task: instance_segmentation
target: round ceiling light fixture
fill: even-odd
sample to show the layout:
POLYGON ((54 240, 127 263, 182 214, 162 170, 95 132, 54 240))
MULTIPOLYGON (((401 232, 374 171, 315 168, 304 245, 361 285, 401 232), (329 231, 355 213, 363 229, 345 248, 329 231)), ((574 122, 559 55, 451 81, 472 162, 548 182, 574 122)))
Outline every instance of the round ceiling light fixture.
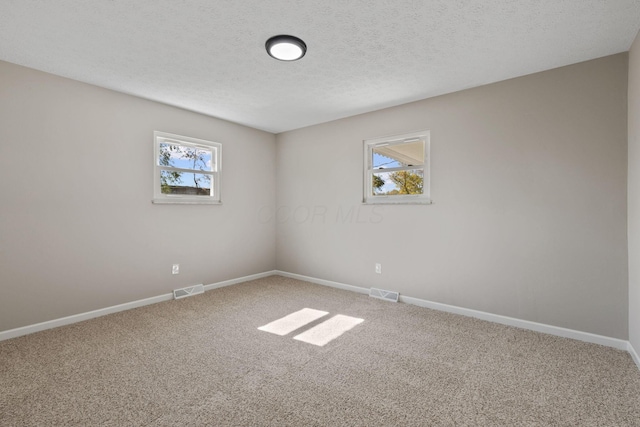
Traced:
POLYGON ((267 51, 270 56, 281 61, 294 61, 300 59, 305 55, 307 48, 306 44, 299 38, 289 35, 278 35, 267 39, 265 46, 267 51))

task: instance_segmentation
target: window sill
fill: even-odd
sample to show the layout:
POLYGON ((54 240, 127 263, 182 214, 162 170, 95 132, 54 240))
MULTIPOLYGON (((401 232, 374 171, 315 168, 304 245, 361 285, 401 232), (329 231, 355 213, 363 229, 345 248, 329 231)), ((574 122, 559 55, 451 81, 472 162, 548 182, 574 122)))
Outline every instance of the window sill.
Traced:
POLYGON ((388 199, 367 199, 363 201, 363 205, 429 205, 434 203, 431 199, 404 199, 398 200, 388 199))
POLYGON ((205 200, 183 199, 163 198, 157 199, 159 198, 155 198, 151 200, 153 204, 178 204, 201 205, 221 205, 223 201, 211 200, 205 200))

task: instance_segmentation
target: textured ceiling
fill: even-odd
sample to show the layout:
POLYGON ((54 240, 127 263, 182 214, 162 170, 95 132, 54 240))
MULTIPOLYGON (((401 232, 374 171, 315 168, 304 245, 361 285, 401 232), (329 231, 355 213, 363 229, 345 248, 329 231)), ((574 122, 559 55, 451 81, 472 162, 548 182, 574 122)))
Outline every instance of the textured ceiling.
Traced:
POLYGON ((276 133, 603 56, 628 50, 640 26, 640 0, 267 0, 0 0, 0 59, 85 82, 158 101, 276 133), (281 33, 297 35, 307 43, 308 54, 298 62, 280 62, 268 56, 263 46, 267 38, 281 33))

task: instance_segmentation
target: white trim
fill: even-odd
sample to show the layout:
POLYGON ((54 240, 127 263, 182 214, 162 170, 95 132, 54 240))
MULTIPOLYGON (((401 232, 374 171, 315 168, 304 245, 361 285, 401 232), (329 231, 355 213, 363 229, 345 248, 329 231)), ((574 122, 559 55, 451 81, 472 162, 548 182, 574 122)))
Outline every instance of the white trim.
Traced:
MULTIPOLYGON (((463 315, 501 324, 602 345, 628 351, 640 370, 640 358, 629 341, 533 322, 500 315, 439 303, 401 295, 399 299, 402 302, 431 309, 463 315)), ((0 341, 79 322, 106 315, 174 299, 172 293, 168 293, 157 296, 139 300, 39 323, 0 332, 0 341)), ((278 275, 362 294, 368 295, 370 289, 278 270, 273 270, 265 272, 228 280, 204 286, 205 291, 212 290, 274 275, 278 275)))
POLYGON ((207 291, 220 288, 237 284, 245 282, 259 279, 275 275, 277 274, 277 270, 269 271, 241 277, 240 278, 232 279, 207 285, 204 286, 204 290, 207 291))
POLYGON ((152 204, 191 204, 206 205, 204 204, 213 205, 221 205, 223 201, 217 200, 210 200, 206 198, 209 196, 197 196, 203 198, 198 200, 193 199, 165 198, 156 199, 152 199, 152 204))
MULTIPOLYGON (((622 350, 628 350, 630 345, 629 341, 594 334, 525 320, 469 309, 425 300, 417 298, 400 295, 399 301, 418 306, 481 319, 492 322, 548 334, 602 345, 622 350)), ((309 282, 365 294, 369 294, 369 289, 302 275, 280 271, 276 270, 276 274, 309 282)), ((637 353, 635 360, 639 367, 637 353)))
POLYGON ((281 276, 286 277, 292 278, 313 283, 327 286, 345 290, 351 291, 363 294, 369 294, 369 289, 364 288, 345 284, 337 282, 321 279, 316 278, 308 276, 276 270, 274 273, 281 276))
MULTIPOLYGON (((104 308, 39 323, 4 331, 0 331, 0 341, 6 340, 17 337, 41 331, 67 325, 118 312, 166 301, 173 300, 173 292, 160 295, 104 308)), ((261 273, 242 277, 212 284, 204 286, 205 291, 214 289, 239 283, 262 278, 274 275, 276 271, 269 271, 261 273)))
POLYGON ((622 350, 627 350, 628 341, 571 329, 529 321, 491 313, 434 302, 411 297, 406 297, 401 295, 399 301, 419 306, 432 309, 476 318, 496 323, 553 335, 602 345, 622 350))
POLYGON ((158 131, 154 131, 154 167, 153 171, 154 175, 153 181, 154 195, 151 203, 158 204, 221 204, 220 184, 220 180, 222 169, 222 143, 210 141, 163 132, 158 131), (190 147, 203 149, 211 152, 213 164, 210 171, 203 171, 195 169, 189 169, 170 166, 164 166, 159 164, 160 145, 163 141, 174 145, 190 147), (207 175, 211 177, 211 185, 209 196, 198 195, 163 194, 161 190, 161 171, 166 170, 180 172, 207 175))
POLYGON ((0 341, 9 339, 41 331, 71 324, 114 313, 157 303, 174 299, 172 293, 168 293, 157 296, 121 304, 61 318, 22 327, 0 332, 0 341))
POLYGON ((631 356, 635 363, 639 370, 640 368, 640 357, 632 345, 631 342, 628 342, 628 345, 627 350, 631 356))
POLYGON ((429 205, 434 204, 432 200, 428 198, 408 198, 413 196, 373 196, 377 198, 373 201, 363 201, 362 203, 365 205, 429 205))
POLYGON ((368 205, 385 204, 431 204, 431 200, 430 187, 431 183, 430 174, 430 130, 423 130, 415 132, 387 137, 382 137, 367 139, 364 140, 364 154, 363 203, 368 205), (423 172, 423 194, 407 195, 373 195, 372 178, 375 173, 387 173, 404 170, 416 170, 420 168, 423 172), (418 141, 423 141, 424 147, 424 157, 422 165, 398 167, 381 169, 373 169, 373 151, 375 147, 385 147, 391 145, 397 145, 410 143, 418 141))

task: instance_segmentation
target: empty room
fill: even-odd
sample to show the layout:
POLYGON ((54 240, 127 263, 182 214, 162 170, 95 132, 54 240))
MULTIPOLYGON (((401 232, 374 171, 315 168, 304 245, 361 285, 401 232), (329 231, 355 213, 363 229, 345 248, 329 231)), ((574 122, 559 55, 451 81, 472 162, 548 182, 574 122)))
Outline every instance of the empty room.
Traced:
POLYGON ((0 337, 0 426, 640 426, 640 4, 637 0, 487 1, 453 0, 291 1, 223 0, 0 0, 0 337))

